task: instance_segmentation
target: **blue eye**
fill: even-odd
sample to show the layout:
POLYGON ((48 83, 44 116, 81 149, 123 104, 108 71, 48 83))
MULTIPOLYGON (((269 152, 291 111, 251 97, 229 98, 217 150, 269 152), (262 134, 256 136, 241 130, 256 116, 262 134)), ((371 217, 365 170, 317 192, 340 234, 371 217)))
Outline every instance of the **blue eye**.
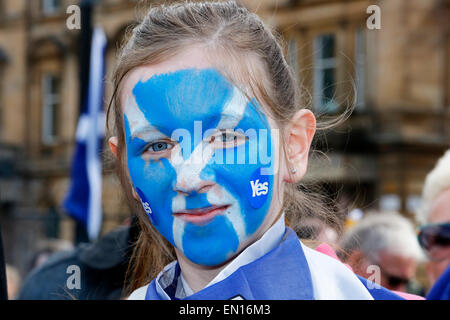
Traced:
POLYGON ((236 135, 225 132, 224 131, 221 135, 221 141, 225 143, 229 142, 233 142, 237 141, 237 137, 236 135))
POLYGON ((169 148, 169 147, 168 143, 164 142, 158 142, 151 144, 149 147, 152 151, 157 152, 163 151, 169 148))
POLYGON ((230 130, 219 130, 216 134, 212 135, 210 139, 210 143, 212 143, 218 148, 226 148, 235 147, 240 145, 246 142, 249 139, 244 134, 238 131, 230 130))

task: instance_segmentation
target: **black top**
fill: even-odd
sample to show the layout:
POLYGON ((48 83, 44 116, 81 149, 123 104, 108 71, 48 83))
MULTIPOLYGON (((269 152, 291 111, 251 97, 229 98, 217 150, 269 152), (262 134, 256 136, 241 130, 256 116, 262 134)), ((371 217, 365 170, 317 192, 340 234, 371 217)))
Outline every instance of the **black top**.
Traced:
POLYGON ((74 250, 55 253, 41 266, 30 272, 26 279, 17 299, 28 300, 70 300, 74 299, 83 300, 104 300, 119 299, 123 296, 122 291, 124 287, 125 275, 130 257, 132 239, 134 239, 135 228, 125 227, 119 227, 92 244, 84 243, 77 246, 74 250), (79 287, 74 280, 74 276, 79 276, 79 287))

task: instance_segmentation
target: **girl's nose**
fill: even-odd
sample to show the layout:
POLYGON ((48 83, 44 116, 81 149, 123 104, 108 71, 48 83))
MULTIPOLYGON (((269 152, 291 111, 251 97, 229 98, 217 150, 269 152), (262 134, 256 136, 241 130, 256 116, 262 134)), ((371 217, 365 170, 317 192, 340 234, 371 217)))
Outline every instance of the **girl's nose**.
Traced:
POLYGON ((206 193, 215 183, 215 175, 213 170, 208 164, 208 162, 214 154, 214 148, 208 145, 199 144, 192 152, 187 159, 183 161, 176 169, 176 179, 174 187, 174 191, 186 194, 199 193, 206 193))
POLYGON ((193 193, 206 193, 213 187, 215 183, 214 181, 204 180, 199 178, 191 177, 190 179, 186 178, 182 178, 178 179, 174 187, 174 191, 179 193, 183 193, 184 194, 189 195, 193 193))

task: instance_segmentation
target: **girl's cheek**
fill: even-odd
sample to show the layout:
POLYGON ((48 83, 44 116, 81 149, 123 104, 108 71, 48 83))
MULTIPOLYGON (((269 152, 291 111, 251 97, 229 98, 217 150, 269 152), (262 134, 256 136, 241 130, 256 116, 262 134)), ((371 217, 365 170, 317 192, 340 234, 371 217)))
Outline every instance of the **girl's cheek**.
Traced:
POLYGON ((172 187, 175 175, 174 171, 165 159, 154 161, 146 161, 138 157, 130 157, 129 165, 130 176, 134 187, 140 198, 143 207, 150 221, 159 232, 170 242, 174 244, 172 231, 173 223, 173 218, 171 208, 172 202, 176 194, 172 187))
POLYGON ((247 235, 252 235, 259 227, 267 215, 272 199, 273 187, 273 177, 270 175, 261 175, 261 164, 256 163, 254 164, 238 164, 218 165, 214 168, 216 179, 216 183, 222 188, 227 190, 239 203, 241 211, 240 214, 245 224, 245 231, 247 235))

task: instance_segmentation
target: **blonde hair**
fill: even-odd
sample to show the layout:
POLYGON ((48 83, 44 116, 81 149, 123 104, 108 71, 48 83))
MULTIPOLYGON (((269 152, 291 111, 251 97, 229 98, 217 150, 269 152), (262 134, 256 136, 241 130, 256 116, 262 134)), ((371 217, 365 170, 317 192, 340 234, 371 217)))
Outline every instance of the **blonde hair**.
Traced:
MULTIPOLYGON (((120 84, 131 70, 141 65, 156 64, 174 56, 187 46, 202 45, 231 60, 230 65, 238 68, 233 69, 228 66, 221 66, 227 70, 220 70, 237 83, 249 85, 256 98, 267 108, 269 114, 281 129, 285 126, 300 108, 300 93, 293 74, 284 57, 280 39, 276 37, 272 31, 268 29, 257 15, 251 13, 233 1, 220 2, 188 2, 154 7, 149 10, 142 21, 133 29, 119 55, 117 65, 113 75, 114 93, 108 111, 108 116, 113 107, 115 129, 118 140, 118 173, 129 204, 137 215, 142 231, 135 246, 128 272, 130 279, 129 292, 144 285, 157 275, 165 265, 175 258, 173 248, 152 226, 139 202, 132 195, 132 185, 126 169, 125 143, 123 129, 123 119, 120 98, 120 84)), ((320 194, 311 191, 311 187, 303 187, 301 192, 294 184, 287 184, 284 189, 283 206, 289 225, 295 229, 303 215, 312 215, 325 217, 325 221, 339 230, 341 222, 321 204, 320 194)), ((325 123, 322 128, 331 126, 333 123, 325 123)), ((285 145, 281 143, 281 149, 285 150, 285 145)))
POLYGON ((384 250, 397 255, 413 258, 417 262, 424 260, 424 256, 417 239, 414 227, 410 220, 404 217, 398 212, 374 212, 366 216, 347 232, 343 236, 340 242, 341 251, 340 256, 345 259, 346 255, 355 250, 360 250, 364 256, 374 263, 378 261, 378 254, 384 250))
POLYGON ((450 150, 447 150, 445 154, 439 159, 436 165, 432 171, 428 173, 423 187, 422 196, 422 203, 417 213, 417 220, 422 224, 427 223, 428 218, 432 204, 433 200, 443 191, 450 188, 450 150))

